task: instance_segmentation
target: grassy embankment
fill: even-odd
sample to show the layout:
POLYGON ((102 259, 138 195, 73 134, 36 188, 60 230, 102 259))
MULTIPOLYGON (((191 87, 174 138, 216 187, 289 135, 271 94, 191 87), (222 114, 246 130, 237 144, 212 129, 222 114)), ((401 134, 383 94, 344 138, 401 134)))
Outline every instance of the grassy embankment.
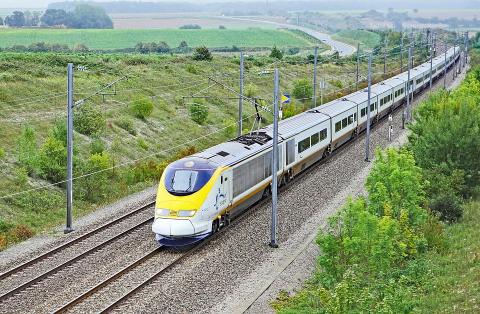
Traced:
POLYGON ((301 291, 291 297, 283 292, 273 304, 278 313, 347 313, 366 312, 399 313, 477 313, 480 308, 480 271, 480 206, 479 199, 480 167, 477 155, 480 148, 479 125, 480 60, 478 52, 473 52, 472 60, 473 68, 466 79, 456 91, 449 93, 438 91, 421 104, 415 112, 416 120, 410 127, 411 133, 407 147, 401 150, 389 150, 385 153, 379 153, 366 183, 368 198, 349 201, 330 222, 328 231, 320 231, 317 242, 322 252, 318 259, 318 266, 314 275, 301 291))
MULTIPOLYGON (((130 77, 117 85, 116 94, 109 90, 104 103, 101 96, 92 97, 84 106, 86 113, 77 108, 75 115, 83 120, 75 122, 75 176, 127 163, 124 167, 76 181, 74 215, 80 216, 116 199, 155 184, 166 162, 189 146, 199 150, 235 136, 237 100, 224 98, 236 96, 217 86, 209 86, 208 75, 221 78, 222 82, 236 89, 238 85, 238 57, 215 56, 212 62, 193 61, 191 57, 181 56, 99 54, 3 53, 0 57, 0 132, 2 136, 0 140, 0 249, 62 223, 64 219, 65 197, 63 185, 6 198, 1 197, 63 180, 65 175, 64 131, 60 122, 65 122, 65 105, 66 63, 86 66, 87 72, 75 72, 75 100, 81 99, 108 83, 126 75, 130 77), (139 100, 147 100, 153 111, 145 117, 138 117, 132 105, 139 100), (192 103, 199 103, 207 112, 205 119, 197 119, 192 103), (181 97, 195 94, 213 97, 207 99, 181 97), (195 139, 209 133, 213 134, 200 140, 195 139)), ((312 64, 302 57, 285 57, 281 62, 267 57, 251 56, 246 59, 245 94, 271 100, 273 82, 271 70, 275 64, 281 70, 281 92, 292 92, 298 79, 311 80, 312 64)), ((321 73, 329 83, 326 100, 341 96, 350 90, 344 90, 335 94, 330 94, 353 83, 355 64, 352 60, 345 59, 322 65, 321 73)), ((252 127, 254 109, 246 103, 245 108, 244 133, 252 127)), ((311 106, 310 101, 293 100, 289 111, 299 112, 311 106)), ((264 124, 272 118, 263 112, 264 124)), ((390 66, 398 65, 398 60, 392 60, 390 66)), ((361 70, 364 74, 366 65, 362 63, 361 70)), ((376 73, 383 67, 379 64, 376 73)))
POLYGON ((380 35, 374 32, 363 30, 343 30, 338 32, 332 36, 334 39, 348 43, 355 46, 360 43, 363 48, 370 50, 379 44, 381 39, 380 35))
POLYGON ((0 47, 12 47, 16 45, 28 46, 33 43, 42 42, 53 44, 63 44, 73 48, 75 44, 85 44, 89 49, 107 50, 132 48, 139 42, 165 42, 171 47, 178 47, 182 41, 186 41, 191 48, 204 45, 210 48, 229 47, 234 46, 248 48, 266 47, 270 48, 275 45, 280 48, 295 47, 310 47, 314 44, 307 38, 286 30, 251 28, 249 29, 201 29, 197 30, 179 29, 138 29, 126 30, 122 29, 102 30, 47 29, 0 29, 1 42, 0 47))

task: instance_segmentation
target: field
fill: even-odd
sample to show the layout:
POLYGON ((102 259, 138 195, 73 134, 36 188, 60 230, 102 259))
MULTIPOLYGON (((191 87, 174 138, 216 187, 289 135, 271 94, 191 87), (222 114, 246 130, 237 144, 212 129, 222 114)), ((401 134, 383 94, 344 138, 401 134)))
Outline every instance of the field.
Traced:
POLYGON ((15 45, 22 45, 27 46, 35 42, 67 44, 70 48, 79 43, 85 44, 89 49, 113 49, 132 48, 139 42, 157 42, 164 41, 171 47, 177 47, 182 41, 186 41, 190 47, 205 45, 210 48, 219 47, 230 47, 234 45, 238 47, 276 47, 312 47, 313 43, 286 30, 251 28, 249 29, 228 29, 224 30, 216 29, 187 30, 173 29, 141 29, 123 30, 119 29, 107 30, 37 29, 0 29, 0 47, 11 47, 15 45))
MULTIPOLYGON (((196 13, 185 13, 181 14, 175 13, 153 13, 149 14, 145 13, 141 14, 109 14, 113 21, 115 29, 137 29, 172 28, 178 28, 183 25, 190 24, 195 24, 199 25, 203 28, 217 28, 220 26, 224 26, 229 29, 234 28, 246 28, 253 27, 273 29, 275 26, 267 23, 237 20, 226 17, 216 16, 209 16, 196 13)), ((274 20, 280 22, 285 22, 285 19, 278 18, 274 20)))
POLYGON ((368 31, 360 30, 344 30, 336 33, 332 38, 349 43, 353 45, 357 45, 359 43, 365 48, 369 49, 373 49, 376 45, 378 45, 380 41, 380 35, 376 33, 368 31))

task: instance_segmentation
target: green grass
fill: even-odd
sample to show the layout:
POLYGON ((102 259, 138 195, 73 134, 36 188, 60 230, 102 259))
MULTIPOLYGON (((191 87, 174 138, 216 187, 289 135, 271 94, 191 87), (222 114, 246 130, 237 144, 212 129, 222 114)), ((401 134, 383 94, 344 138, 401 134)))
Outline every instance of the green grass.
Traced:
POLYGON ((211 48, 218 47, 230 47, 234 45, 238 47, 271 47, 275 45, 279 47, 306 47, 313 46, 313 43, 302 37, 288 31, 256 28, 247 29, 228 29, 224 30, 214 29, 189 30, 171 29, 136 29, 126 30, 122 29, 102 30, 45 29, 0 29, 0 47, 11 47, 15 45, 22 45, 27 46, 35 42, 40 42, 65 44, 72 48, 75 44, 81 43, 92 49, 113 49, 132 48, 139 42, 156 42, 165 41, 171 47, 177 47, 181 41, 185 41, 192 47, 204 45, 211 48))
POLYGON ((430 277, 425 286, 425 294, 420 298, 416 313, 480 313, 480 307, 480 202, 475 202, 466 205, 464 215, 460 222, 447 227, 446 230, 447 248, 445 252, 430 252, 424 258, 430 270, 430 277))
POLYGON ((333 38, 350 44, 357 45, 359 42, 363 48, 369 49, 373 49, 377 45, 379 44, 380 40, 380 35, 376 33, 368 31, 362 30, 343 30, 336 33, 333 38))

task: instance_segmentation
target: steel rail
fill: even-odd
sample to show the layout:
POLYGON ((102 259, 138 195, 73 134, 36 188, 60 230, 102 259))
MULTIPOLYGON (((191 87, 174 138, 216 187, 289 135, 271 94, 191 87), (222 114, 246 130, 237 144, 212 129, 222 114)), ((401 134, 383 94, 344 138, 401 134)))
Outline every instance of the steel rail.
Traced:
POLYGON ((138 208, 101 226, 78 237, 67 242, 52 249, 47 252, 42 254, 15 267, 1 274, 0 275, 0 280, 1 280, 28 267, 45 259, 59 252, 60 251, 80 242, 110 227, 137 214, 142 211, 155 204, 153 202, 149 202, 149 203, 138 208))
POLYGON ((0 296, 0 302, 5 300, 10 297, 16 294, 30 286, 42 280, 64 268, 89 255, 94 252, 99 250, 104 247, 118 239, 124 236, 153 221, 153 218, 149 218, 116 235, 88 250, 83 252, 68 260, 36 277, 12 289, 0 296))

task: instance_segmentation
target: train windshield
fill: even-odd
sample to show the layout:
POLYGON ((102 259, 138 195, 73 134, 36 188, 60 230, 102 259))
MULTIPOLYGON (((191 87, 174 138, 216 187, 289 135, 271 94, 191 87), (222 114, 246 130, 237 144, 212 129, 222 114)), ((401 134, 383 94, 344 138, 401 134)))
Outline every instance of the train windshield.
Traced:
POLYGON ((194 158, 189 158, 189 159, 177 161, 170 165, 165 171, 165 186, 168 192, 174 195, 189 195, 194 193, 201 189, 210 179, 215 171, 216 167, 206 160, 194 158))

